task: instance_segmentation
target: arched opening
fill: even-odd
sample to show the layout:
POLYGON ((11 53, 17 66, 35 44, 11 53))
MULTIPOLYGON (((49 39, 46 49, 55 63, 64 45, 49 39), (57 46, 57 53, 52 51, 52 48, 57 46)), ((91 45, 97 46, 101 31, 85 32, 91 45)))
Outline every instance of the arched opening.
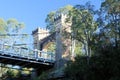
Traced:
POLYGON ((43 48, 43 51, 51 52, 55 53, 55 50, 56 46, 55 42, 48 42, 47 45, 46 44, 43 48))

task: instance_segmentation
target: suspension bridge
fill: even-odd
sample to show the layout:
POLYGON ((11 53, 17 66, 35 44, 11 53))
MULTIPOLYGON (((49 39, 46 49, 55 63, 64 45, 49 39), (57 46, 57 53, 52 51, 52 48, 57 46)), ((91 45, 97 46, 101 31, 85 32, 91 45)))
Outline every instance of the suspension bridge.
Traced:
MULTIPOLYGON (((54 25, 56 26, 56 31, 50 35, 48 30, 40 29, 42 28, 37 28, 36 30, 32 31, 32 35, 33 39, 34 49, 33 49, 23 46, 13 44, 11 45, 6 43, 6 42, 1 42, 0 40, 0 63, 6 64, 17 65, 23 67, 28 67, 32 68, 37 69, 39 68, 39 72, 53 68, 55 65, 55 68, 60 69, 58 68, 63 67, 66 62, 71 59, 71 54, 70 56, 71 48, 71 40, 66 38, 65 35, 63 38, 63 34, 62 31, 65 31, 69 33, 71 32, 71 27, 70 29, 71 24, 70 23, 68 24, 62 23, 65 22, 66 16, 67 15, 63 14, 57 17, 56 17, 54 21, 54 25), (53 52, 48 52, 46 51, 50 43, 50 42, 54 42, 56 44, 55 53, 53 52), (63 47, 64 44, 64 49, 63 47)), ((25 35, 27 34, 0 34, 0 36, 18 36, 25 35)), ((2 40, 4 41, 4 39, 2 40)))
POLYGON ((22 66, 27 67, 35 67, 33 68, 40 66, 52 67, 53 66, 55 61, 54 54, 51 52, 46 52, 35 49, 32 50, 28 48, 18 46, 8 45, 10 44, 6 44, 2 43, 4 44, 0 44, 0 63, 9 64, 22 66))

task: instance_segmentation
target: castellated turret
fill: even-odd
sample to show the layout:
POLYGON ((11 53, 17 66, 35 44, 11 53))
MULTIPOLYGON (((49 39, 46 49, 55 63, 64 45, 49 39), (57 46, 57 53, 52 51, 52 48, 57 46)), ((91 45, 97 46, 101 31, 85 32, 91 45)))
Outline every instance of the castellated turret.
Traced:
POLYGON ((39 44, 41 40, 48 36, 49 36, 49 30, 38 27, 36 30, 32 31, 33 38, 34 42, 34 49, 36 49, 40 50, 40 48, 39 44))
POLYGON ((62 30, 69 32, 71 32, 71 28, 72 22, 67 22, 66 20, 68 17, 67 13, 60 13, 62 14, 57 14, 54 19, 54 24, 56 28, 56 31, 64 31, 62 30))
POLYGON ((64 65, 66 62, 67 61, 71 59, 71 38, 67 38, 65 33, 63 32, 71 33, 71 22, 67 22, 66 19, 68 18, 67 14, 62 13, 57 15, 56 15, 54 19, 54 25, 56 29, 56 56, 55 54, 56 61, 56 65, 55 63, 56 68, 58 68, 64 66, 64 65))

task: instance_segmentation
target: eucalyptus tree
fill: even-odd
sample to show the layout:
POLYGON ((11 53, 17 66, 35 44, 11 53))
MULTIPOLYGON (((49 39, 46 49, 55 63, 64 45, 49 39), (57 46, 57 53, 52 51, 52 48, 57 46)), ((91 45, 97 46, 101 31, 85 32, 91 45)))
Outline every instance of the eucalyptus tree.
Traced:
POLYGON ((6 21, 7 24, 7 27, 5 28, 6 34, 8 34, 8 36, 9 36, 9 34, 14 34, 12 36, 10 35, 10 37, 9 37, 10 39, 14 39, 13 41, 19 40, 18 41, 22 41, 23 37, 26 37, 27 34, 26 35, 22 35, 23 33, 22 33, 22 30, 24 29, 25 26, 23 22, 18 22, 16 19, 10 19, 6 21), (15 34, 15 35, 14 35, 15 34))
POLYGON ((47 16, 45 21, 47 25, 46 28, 50 30, 51 33, 55 31, 56 29, 54 24, 54 20, 56 16, 61 14, 67 12, 72 9, 72 6, 71 5, 67 5, 67 6, 61 8, 55 11, 50 12, 47 16))
POLYGON ((72 27, 73 38, 74 38, 79 41, 84 45, 84 48, 86 55, 90 57, 91 55, 91 48, 93 37, 92 38, 93 34, 94 34, 96 33, 97 25, 95 21, 94 20, 94 14, 93 5, 90 5, 90 3, 86 3, 87 6, 82 5, 78 5, 76 6, 70 11, 69 16, 73 17, 72 18, 72 24, 71 29, 72 27))
POLYGON ((5 32, 5 28, 7 24, 1 17, 0 19, 0 34, 5 32))
MULTIPOLYGON (((98 18, 96 22, 94 22, 94 20, 91 22, 95 23, 93 27, 87 26, 86 28, 83 24, 82 26, 82 22, 84 25, 85 23, 88 24, 90 20, 89 19, 87 23, 88 16, 86 19, 83 15, 86 13, 82 14, 85 8, 82 5, 82 10, 79 10, 79 6, 74 8, 74 9, 71 13, 72 16, 73 14, 72 21, 72 29, 74 34, 74 38, 75 38, 81 42, 85 43, 84 42, 85 39, 87 42, 86 34, 85 36, 84 32, 89 33, 85 31, 89 28, 90 31, 93 31, 93 34, 89 37, 91 42, 93 40, 92 46, 96 49, 94 49, 95 53, 100 53, 100 55, 98 55, 92 56, 89 62, 90 62, 90 65, 86 65, 86 61, 85 58, 79 57, 77 61, 77 58, 76 61, 71 63, 71 64, 69 63, 65 70, 68 72, 67 75, 70 79, 80 80, 115 80, 120 79, 120 67, 119 69, 120 63, 119 65, 120 58, 119 51, 120 47, 119 40, 120 39, 119 35, 120 31, 119 32, 120 22, 120 0, 104 0, 102 3, 101 7, 98 13, 98 18), (96 28, 94 31, 95 26, 98 26, 98 31, 95 35, 94 32, 95 30, 96 32, 96 28), (92 39, 90 38, 94 38, 95 39, 92 39), (84 21, 84 22, 81 21, 85 20, 84 21), (83 29, 80 28, 84 27, 83 28, 83 29), (97 50, 98 48, 99 50, 99 51, 97 50), (110 49, 112 48, 113 50, 110 49), (79 26, 78 24, 79 22, 79 26), (114 45, 114 49, 113 47, 114 45), (78 76, 79 74, 79 78, 78 76)), ((88 13, 90 12, 87 9, 88 13)), ((91 48, 91 45, 90 46, 91 48)))
POLYGON ((120 36, 120 0, 104 0, 104 2, 102 2, 100 12, 101 13, 103 14, 100 16, 99 15, 98 21, 100 25, 98 26, 100 26, 102 30, 102 34, 103 32, 105 34, 104 37, 104 39, 107 41, 104 43, 108 43, 113 46, 114 44, 114 47, 118 48, 119 44, 120 40, 119 42, 120 36), (101 20, 102 18, 102 22, 101 20))
POLYGON ((14 41, 14 43, 16 38, 17 39, 22 40, 24 36, 24 39, 27 35, 28 34, 21 35, 22 31, 25 26, 23 22, 19 22, 15 19, 11 19, 4 21, 6 20, 0 19, 0 36, 2 40, 8 43, 11 43, 11 41, 14 41), (13 40, 13 39, 14 39, 14 40, 13 40))
MULTIPOLYGON (((4 43, 11 44, 13 45, 15 42, 19 40, 20 42, 24 37, 25 39, 27 34, 23 35, 19 35, 21 34, 24 27, 25 27, 24 23, 19 22, 15 19, 9 19, 5 21, 4 19, 0 18, 0 44, 4 43)), ((7 72, 5 71, 9 70, 1 67, 0 68, 2 72, 1 73, 0 72, 1 76, 5 73, 7 72)), ((1 66, 4 64, 0 64, 1 66)))

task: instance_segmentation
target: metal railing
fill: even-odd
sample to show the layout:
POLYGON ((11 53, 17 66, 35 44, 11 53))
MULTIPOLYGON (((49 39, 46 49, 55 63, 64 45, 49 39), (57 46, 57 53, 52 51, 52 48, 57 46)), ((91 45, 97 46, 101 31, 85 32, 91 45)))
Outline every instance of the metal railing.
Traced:
POLYGON ((32 50, 27 48, 18 46, 14 46, 6 44, 0 44, 0 55, 3 55, 11 57, 21 58, 22 60, 22 58, 25 59, 30 60, 34 60, 40 62, 38 61, 43 62, 45 62, 54 63, 55 59, 55 57, 53 53, 52 52, 48 52, 42 51, 36 49, 32 50))

